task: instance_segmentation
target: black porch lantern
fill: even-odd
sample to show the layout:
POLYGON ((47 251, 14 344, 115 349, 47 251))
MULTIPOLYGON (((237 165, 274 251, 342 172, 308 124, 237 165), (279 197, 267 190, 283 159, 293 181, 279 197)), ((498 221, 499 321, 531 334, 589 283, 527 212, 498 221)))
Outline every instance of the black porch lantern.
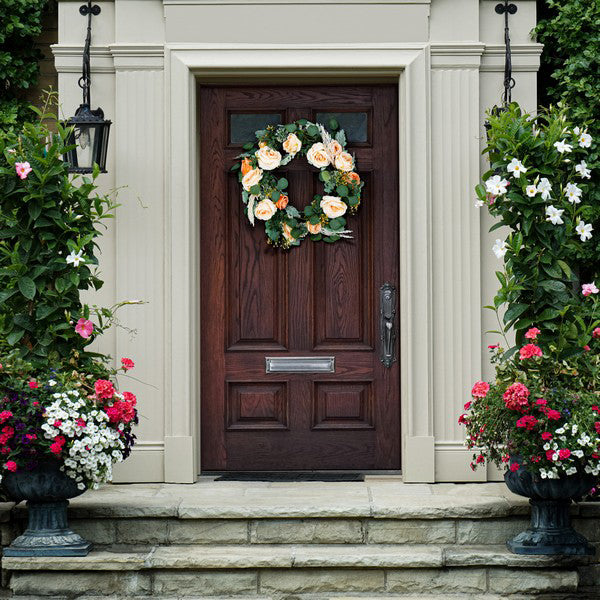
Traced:
POLYGON ((82 75, 78 82, 83 91, 83 101, 77 110, 74 116, 67 121, 66 126, 73 128, 68 140, 68 145, 75 145, 73 149, 65 153, 64 158, 69 165, 69 172, 76 173, 93 173, 94 164, 97 164, 101 172, 105 172, 109 133, 111 121, 104 119, 104 111, 100 108, 91 110, 90 93, 90 55, 91 33, 91 17, 100 13, 100 7, 92 4, 90 0, 87 4, 80 7, 79 12, 88 18, 87 34, 84 49, 82 75))

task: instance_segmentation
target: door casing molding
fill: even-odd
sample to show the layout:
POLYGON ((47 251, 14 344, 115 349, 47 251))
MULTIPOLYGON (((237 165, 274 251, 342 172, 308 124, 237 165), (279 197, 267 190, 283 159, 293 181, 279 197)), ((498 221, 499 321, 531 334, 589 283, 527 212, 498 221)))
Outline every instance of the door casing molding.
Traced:
POLYGON ((399 101, 400 296, 400 348, 402 473, 405 481, 434 482, 432 313, 431 274, 432 235, 431 206, 430 53, 429 44, 305 44, 301 45, 227 44, 183 45, 173 44, 165 47, 165 163, 167 176, 165 180, 165 304, 169 326, 165 332, 166 385, 165 396, 165 482, 191 483, 196 480, 199 462, 200 375, 199 210, 199 148, 196 93, 197 83, 234 81, 252 83, 262 80, 322 82, 391 79, 398 83, 399 101))

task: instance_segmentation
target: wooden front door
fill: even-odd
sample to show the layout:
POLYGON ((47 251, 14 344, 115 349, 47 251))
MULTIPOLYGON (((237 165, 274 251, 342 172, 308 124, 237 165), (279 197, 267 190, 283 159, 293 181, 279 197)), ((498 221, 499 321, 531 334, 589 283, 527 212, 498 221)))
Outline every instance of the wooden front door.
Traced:
MULTIPOLYGON (((390 85, 316 86, 202 86, 199 90, 200 113, 201 319, 201 461, 203 470, 355 470, 400 469, 399 365, 397 360, 388 367, 381 362, 380 313, 382 286, 388 282, 398 291, 398 126, 397 88, 390 85), (359 213, 347 219, 354 238, 330 244, 308 240, 288 251, 269 247, 261 221, 253 229, 243 213, 237 176, 229 171, 243 144, 254 139, 254 131, 273 123, 288 123, 302 118, 327 124, 332 116, 347 130, 350 152, 356 156, 357 170, 365 184, 359 213), (266 372, 266 357, 335 357, 335 372, 322 373, 266 372)), ((315 193, 323 193, 317 171, 302 157, 277 170, 289 180, 289 201, 301 211, 315 193)), ((398 340, 397 317, 393 326, 398 340)))

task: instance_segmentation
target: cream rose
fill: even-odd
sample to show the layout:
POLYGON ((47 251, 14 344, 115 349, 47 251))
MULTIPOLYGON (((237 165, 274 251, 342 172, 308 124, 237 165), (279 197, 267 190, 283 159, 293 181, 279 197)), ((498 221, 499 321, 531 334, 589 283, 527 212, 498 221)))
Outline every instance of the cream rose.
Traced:
POLYGON ((349 172, 353 170, 354 166, 354 162, 353 158, 349 153, 345 152, 341 152, 340 154, 335 157, 335 167, 339 170, 345 172, 349 172))
POLYGON ((283 223, 282 226, 283 235, 286 240, 291 243, 291 242, 295 241, 295 239, 292 234, 292 229, 287 223, 283 223))
POLYGON ((284 151, 292 156, 293 156, 299 152, 302 146, 302 144, 300 140, 294 133, 290 133, 285 141, 284 140, 283 147, 284 151))
POLYGON ((252 169, 243 176, 242 183, 244 190, 249 191, 254 185, 258 184, 261 180, 264 172, 260 169, 252 169))
POLYGON ((318 143, 313 144, 307 153, 307 159, 309 163, 317 168, 322 168, 328 166, 330 163, 330 159, 326 149, 323 143, 318 142, 318 143))
POLYGON ((318 234, 321 230, 322 226, 320 222, 319 222, 315 224, 311 224, 309 220, 306 223, 306 227, 309 233, 314 235, 318 234))
POLYGON ((328 196, 323 196, 323 197, 320 203, 321 208, 327 217, 333 219, 341 216, 345 214, 347 210, 347 205, 342 201, 340 197, 328 196))
POLYGON ((264 146, 259 149, 255 154, 258 160, 258 164, 261 169, 266 170, 271 170, 275 169, 280 166, 282 156, 279 152, 273 149, 268 146, 264 146))
POLYGON ((326 148, 328 153, 331 157, 335 157, 339 155, 339 154, 343 152, 343 148, 340 143, 336 140, 332 140, 332 141, 328 143, 326 148))
POLYGON ((255 206, 254 210, 254 214, 256 218, 260 220, 267 221, 276 213, 277 209, 275 205, 271 200, 267 199, 263 199, 255 206))

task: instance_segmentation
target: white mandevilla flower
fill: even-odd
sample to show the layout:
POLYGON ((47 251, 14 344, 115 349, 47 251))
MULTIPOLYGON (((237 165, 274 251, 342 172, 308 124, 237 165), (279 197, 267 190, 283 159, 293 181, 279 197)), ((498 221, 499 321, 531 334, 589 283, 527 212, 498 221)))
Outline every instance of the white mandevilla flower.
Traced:
POLYGON ((583 178, 590 179, 591 177, 591 170, 587 168, 587 164, 583 159, 579 164, 575 165, 575 171, 583 178))
POLYGON ((66 258, 66 262, 67 264, 71 264, 75 267, 78 267, 80 263, 84 263, 86 262, 84 258, 82 257, 83 251, 84 250, 80 250, 77 254, 73 250, 66 258))
POLYGON ((586 224, 581 219, 575 229, 580 238, 583 243, 587 240, 592 238, 592 234, 593 228, 591 224, 586 224))
POLYGON ((566 153, 564 152, 570 153, 572 150, 572 145, 567 144, 565 140, 554 142, 554 146, 559 153, 566 153))
POLYGON ((507 170, 512 173, 515 178, 519 178, 521 173, 526 173, 527 169, 523 165, 517 158, 513 158, 507 166, 507 170))
POLYGON ((533 184, 526 186, 526 193, 528 197, 534 197, 538 192, 537 186, 533 184))
POLYGON ((492 248, 496 258, 500 259, 504 257, 507 251, 508 247, 506 242, 499 239, 496 239, 495 243, 492 248))
POLYGON ((565 195, 570 203, 577 204, 581 202, 582 190, 575 184, 571 183, 567 183, 565 190, 565 195))
POLYGON ((552 204, 546 208, 545 212, 547 216, 546 220, 550 222, 554 225, 559 225, 564 223, 561 217, 565 210, 555 208, 552 204))
POLYGON ((537 186, 537 191, 541 193, 542 200, 546 200, 550 198, 550 193, 552 189, 552 186, 547 178, 541 178, 537 186))
POLYGON ((593 139, 591 135, 586 132, 586 130, 582 130, 578 127, 574 127, 574 132, 577 137, 579 146, 583 148, 589 148, 591 145, 593 139))
POLYGON ((495 196, 506 194, 507 190, 506 188, 509 183, 507 180, 498 175, 494 175, 488 179, 485 183, 486 189, 487 192, 495 196))

